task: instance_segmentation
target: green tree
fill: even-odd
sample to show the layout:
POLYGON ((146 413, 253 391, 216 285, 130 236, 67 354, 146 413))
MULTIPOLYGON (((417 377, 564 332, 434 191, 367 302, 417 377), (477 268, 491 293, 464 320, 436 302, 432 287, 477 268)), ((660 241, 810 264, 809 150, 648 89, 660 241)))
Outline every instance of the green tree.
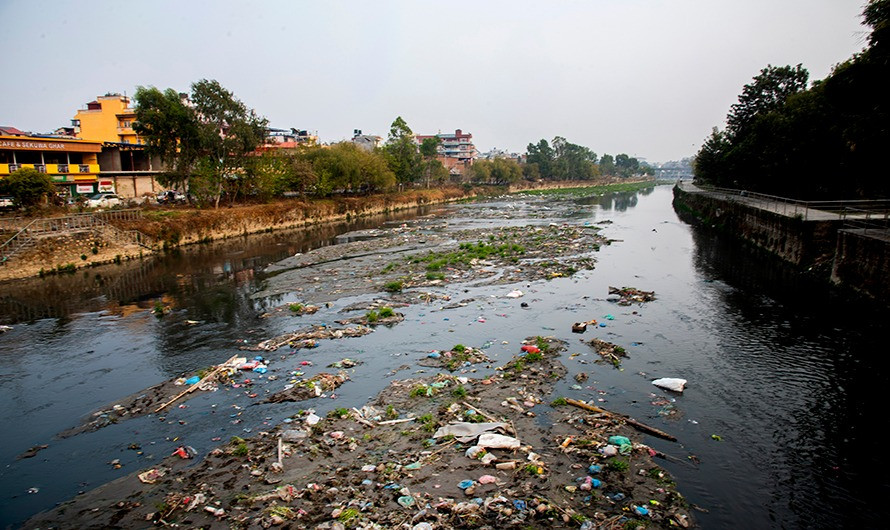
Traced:
POLYGON ((435 159, 438 153, 438 147, 442 140, 437 136, 431 136, 423 140, 419 148, 420 153, 423 159, 424 168, 423 168, 426 181, 426 187, 430 188, 430 182, 434 166, 434 162, 439 162, 435 159))
POLYGON ((615 164, 615 160, 613 156, 608 154, 604 154, 601 158, 598 165, 602 174, 607 175, 614 176, 617 172, 615 164))
POLYGON ((594 178, 598 173, 595 163, 597 159, 596 154, 586 147, 568 142, 565 138, 558 136, 553 139, 552 143, 555 156, 554 167, 555 178, 563 180, 588 180, 594 178))
POLYGON ((245 175, 241 169, 245 158, 263 142, 268 121, 256 115, 255 111, 248 108, 229 91, 221 86, 217 81, 204 79, 192 84, 192 100, 199 123, 199 135, 206 168, 203 177, 210 180, 206 187, 213 192, 214 206, 218 207, 223 192, 228 191, 232 201, 245 175))
POLYGON ((806 89, 809 75, 806 69, 799 64, 794 67, 788 66, 776 67, 769 65, 753 78, 753 82, 745 85, 737 103, 732 105, 727 120, 727 130, 731 136, 738 136, 744 133, 746 128, 752 124, 755 117, 776 110, 784 105, 789 96, 806 89))
POLYGON ((540 177, 544 179, 550 179, 554 178, 554 168, 555 154, 553 150, 545 139, 541 139, 537 144, 530 143, 527 147, 527 163, 537 165, 540 177))
POLYGON ((6 180, 6 186, 7 190, 12 196, 14 200, 14 204, 19 207, 32 207, 38 204, 49 194, 53 193, 55 189, 51 177, 32 168, 22 168, 11 173, 6 180))
POLYGON ((166 187, 188 188, 189 178, 195 169, 197 161, 201 154, 201 145, 198 120, 193 109, 186 104, 186 95, 169 88, 162 92, 158 88, 138 86, 135 95, 136 106, 135 108, 136 120, 132 128, 146 141, 148 154, 159 156, 168 169, 157 177, 161 184, 166 187))
POLYGON ((392 122, 387 142, 383 149, 384 154, 388 165, 400 186, 415 181, 420 178, 422 171, 421 156, 412 131, 403 118, 399 116, 392 122))
POLYGON ((267 121, 256 114, 216 81, 204 79, 192 84, 190 102, 186 96, 171 89, 162 92, 153 87, 138 87, 136 95, 136 122, 133 129, 145 138, 150 152, 158 155, 170 168, 162 178, 162 184, 181 184, 204 202, 213 202, 217 208, 224 192, 228 192, 232 201, 239 191, 251 187, 244 180, 247 176, 242 167, 248 154, 252 153, 263 140, 267 121))

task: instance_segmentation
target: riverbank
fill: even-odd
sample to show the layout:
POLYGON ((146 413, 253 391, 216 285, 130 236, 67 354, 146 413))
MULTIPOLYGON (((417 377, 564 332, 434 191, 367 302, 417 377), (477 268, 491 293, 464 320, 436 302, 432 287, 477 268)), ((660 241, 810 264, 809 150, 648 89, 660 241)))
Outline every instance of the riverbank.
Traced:
POLYGON ((143 210, 141 218, 111 222, 119 230, 137 230, 149 237, 154 244, 149 248, 96 231, 63 234, 55 237, 42 237, 31 249, 22 252, 0 267, 0 282, 50 274, 65 274, 87 267, 144 258, 156 252, 182 246, 198 244, 252 234, 299 228, 474 198, 534 190, 572 190, 598 188, 604 191, 623 191, 654 185, 654 181, 630 181, 610 179, 601 181, 523 182, 506 188, 492 187, 462 188, 450 187, 357 197, 309 200, 291 199, 256 205, 246 205, 217 209, 171 208, 152 208, 143 210))

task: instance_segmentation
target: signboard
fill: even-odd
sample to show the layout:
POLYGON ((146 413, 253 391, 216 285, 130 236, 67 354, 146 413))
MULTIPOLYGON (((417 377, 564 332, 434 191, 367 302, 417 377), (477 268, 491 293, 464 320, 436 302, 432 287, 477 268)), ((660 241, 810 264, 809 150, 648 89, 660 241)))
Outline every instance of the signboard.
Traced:
POLYGON ((97 142, 92 142, 76 140, 39 140, 17 137, 0 137, 0 149, 22 150, 29 151, 63 151, 76 152, 101 152, 101 144, 97 142))
POLYGON ((107 192, 114 193, 114 186, 113 181, 109 180, 100 180, 98 184, 98 192, 107 192))
POLYGON ((76 192, 79 194, 91 194, 94 192, 94 188, 92 184, 77 184, 75 187, 76 192))

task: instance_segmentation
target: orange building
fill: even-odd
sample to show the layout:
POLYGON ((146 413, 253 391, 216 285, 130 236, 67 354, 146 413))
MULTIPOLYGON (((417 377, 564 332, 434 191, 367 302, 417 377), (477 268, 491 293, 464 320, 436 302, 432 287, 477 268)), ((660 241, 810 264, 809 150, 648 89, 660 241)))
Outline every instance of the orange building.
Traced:
POLYGON ((130 98, 116 93, 109 93, 104 96, 100 96, 87 104, 85 109, 78 110, 72 122, 76 137, 91 141, 131 144, 143 144, 142 140, 135 132, 132 127, 136 118, 135 109, 130 107, 130 98))

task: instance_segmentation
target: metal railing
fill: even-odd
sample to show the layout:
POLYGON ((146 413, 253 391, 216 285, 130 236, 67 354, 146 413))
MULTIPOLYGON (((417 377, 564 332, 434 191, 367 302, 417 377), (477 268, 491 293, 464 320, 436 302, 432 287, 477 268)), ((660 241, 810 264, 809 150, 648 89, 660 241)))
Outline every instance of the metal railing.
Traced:
POLYGON ((878 232, 887 233, 890 228, 890 208, 879 209, 846 207, 843 212, 844 224, 844 229, 849 229, 858 230, 861 235, 868 235, 870 230, 873 233, 878 232))
POLYGON ((853 212, 870 211, 890 211, 890 199, 856 199, 808 201, 744 190, 695 184, 701 191, 722 194, 726 199, 746 203, 759 208, 789 216, 800 216, 806 221, 814 218, 843 220, 853 212))
POLYGON ((120 242, 131 242, 146 248, 151 248, 154 243, 150 237, 136 230, 129 230, 118 228, 108 222, 112 220, 124 221, 137 219, 141 217, 141 210, 114 210, 103 212, 77 214, 61 217, 35 219, 23 227, 0 246, 0 263, 5 263, 16 254, 29 247, 34 245, 39 237, 51 234, 58 235, 93 230, 102 232, 106 238, 120 242))

